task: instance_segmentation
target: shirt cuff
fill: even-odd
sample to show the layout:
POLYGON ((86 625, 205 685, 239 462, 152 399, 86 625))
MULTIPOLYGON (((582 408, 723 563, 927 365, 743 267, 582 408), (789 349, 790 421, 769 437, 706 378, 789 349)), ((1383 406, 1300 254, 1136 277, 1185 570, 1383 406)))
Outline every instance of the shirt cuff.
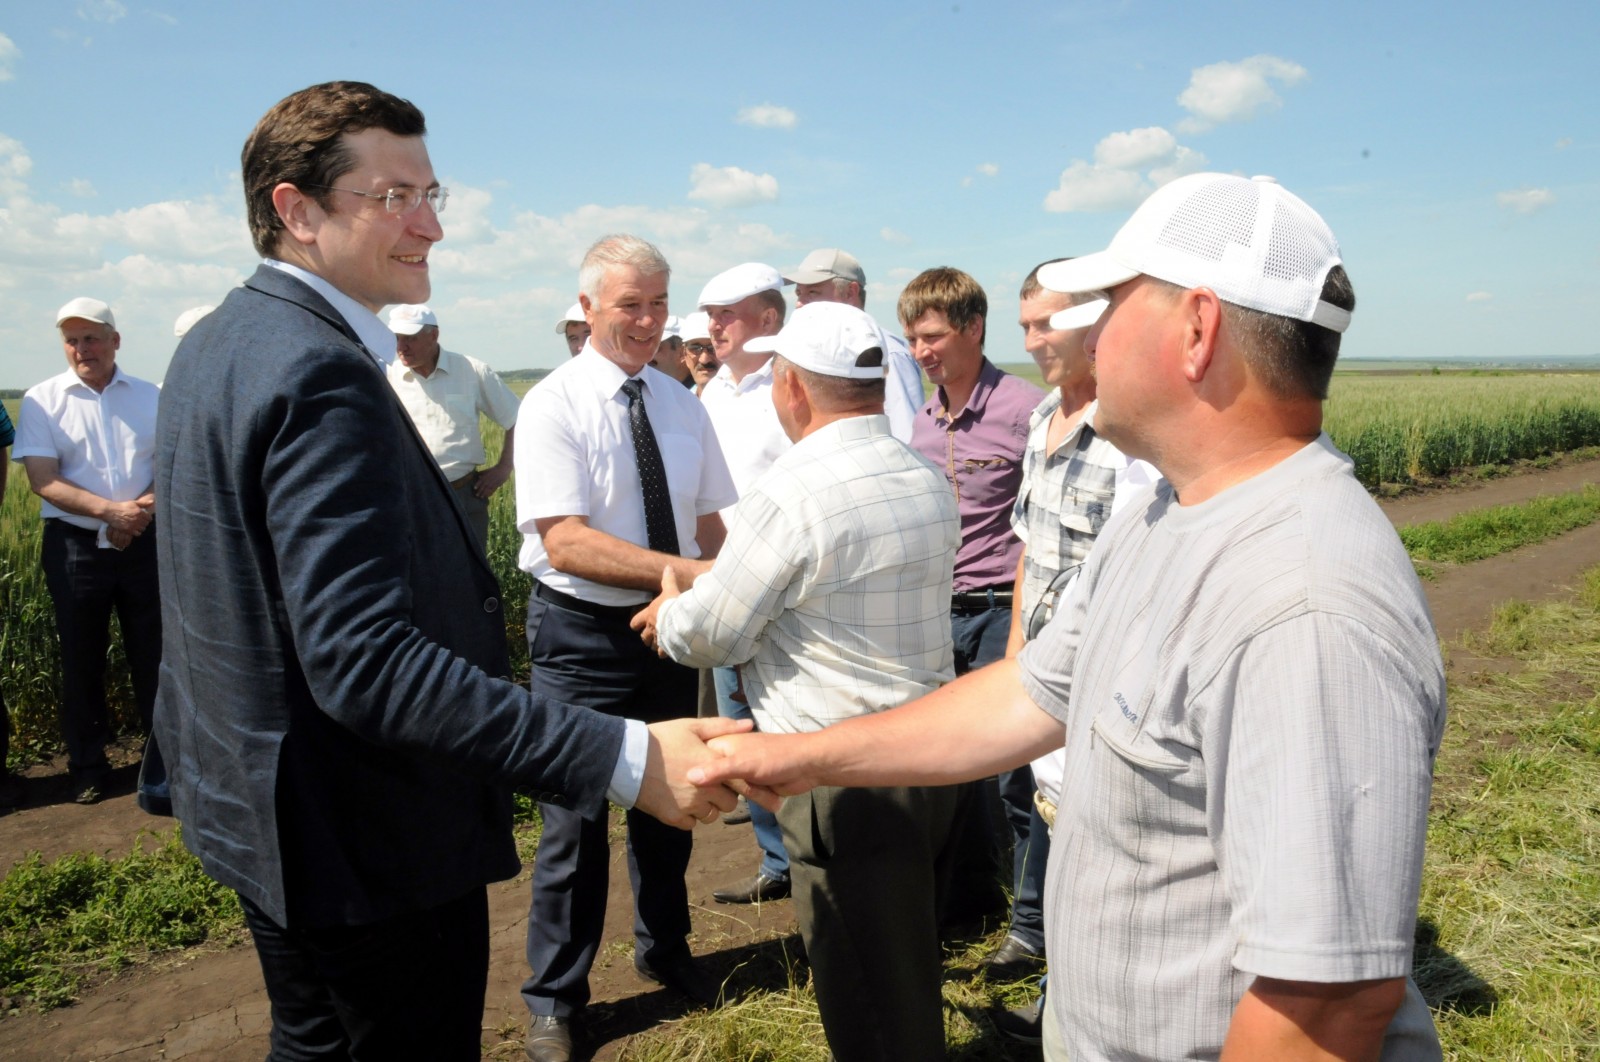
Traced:
POLYGON ((626 809, 631 809, 636 803, 645 773, 648 755, 649 734, 647 725, 641 721, 629 719, 625 721, 624 739, 612 775, 607 795, 611 802, 626 809))

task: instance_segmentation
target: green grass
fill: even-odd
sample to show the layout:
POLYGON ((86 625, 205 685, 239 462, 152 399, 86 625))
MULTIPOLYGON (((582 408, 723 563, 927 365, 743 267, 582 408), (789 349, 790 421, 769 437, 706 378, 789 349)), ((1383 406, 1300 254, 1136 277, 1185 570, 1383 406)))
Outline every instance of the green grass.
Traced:
POLYGON ((1579 490, 1559 495, 1542 496, 1524 503, 1467 511, 1448 520, 1418 524, 1399 529, 1399 535, 1408 552, 1415 560, 1463 564, 1488 558, 1525 545, 1544 541, 1600 519, 1600 487, 1590 483, 1579 490))
POLYGON ((88 853, 73 854, 45 863, 36 852, 15 865, 0 882, 0 994, 45 1010, 72 1002, 85 978, 97 973, 111 972, 159 953, 238 933, 244 924, 236 895, 205 876, 198 861, 183 848, 176 831, 150 852, 136 843, 128 854, 115 860, 88 853))
POLYGON ((1451 689, 1451 720, 1438 763, 1421 902, 1417 979, 1436 1010, 1447 1059, 1591 1058, 1600 1056, 1600 829, 1600 580, 1599 567, 1588 572, 1575 600, 1536 606, 1518 603, 1501 609, 1489 630, 1468 640, 1470 650, 1510 661, 1510 667, 1456 672, 1451 689))

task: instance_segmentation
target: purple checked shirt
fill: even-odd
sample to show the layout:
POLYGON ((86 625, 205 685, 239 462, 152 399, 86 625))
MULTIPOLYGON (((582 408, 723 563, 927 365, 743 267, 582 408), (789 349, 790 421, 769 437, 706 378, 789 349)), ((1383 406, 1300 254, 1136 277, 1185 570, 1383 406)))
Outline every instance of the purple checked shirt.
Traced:
POLYGON ((1025 380, 1003 372, 985 357, 973 393, 964 409, 952 419, 947 412, 945 390, 939 385, 914 419, 911 446, 945 472, 958 501, 962 541, 957 554, 953 590, 962 591, 1012 587, 1022 546, 1009 523, 1022 478, 1022 457, 1028 437, 1030 415, 1045 393, 1025 380))

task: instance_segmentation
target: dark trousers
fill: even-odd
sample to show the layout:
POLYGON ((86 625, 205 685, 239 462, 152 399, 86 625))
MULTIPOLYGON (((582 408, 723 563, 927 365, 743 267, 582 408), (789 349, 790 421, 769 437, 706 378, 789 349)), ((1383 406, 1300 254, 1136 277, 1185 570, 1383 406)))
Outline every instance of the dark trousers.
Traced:
MULTIPOLYGON (((698 672, 658 657, 627 624, 635 608, 604 609, 539 596, 558 597, 536 585, 527 616, 532 691, 548 697, 647 722, 695 715, 698 690, 698 672)), ((531 1014, 570 1016, 588 1004, 588 977, 602 936, 609 879, 608 823, 604 817, 588 820, 564 807, 541 803, 543 826, 535 864, 527 937, 527 958, 531 973, 521 991, 531 1014)), ((627 863, 635 900, 635 950, 638 958, 657 967, 688 953, 689 912, 685 875, 692 847, 692 833, 670 827, 639 811, 627 812, 627 863)))
MULTIPOLYGON (((960 924, 1004 909, 1004 894, 1001 882, 1002 850, 1008 846, 1009 835, 999 787, 1008 774, 977 781, 966 794, 955 821, 953 844, 961 854, 960 867, 950 885, 942 911, 943 924, 960 924)), ((991 605, 979 607, 953 606, 951 617, 955 670, 958 676, 1004 658, 1012 615, 1010 606, 991 605)))
POLYGON ((359 1062, 404 1059, 475 1062, 481 1057, 482 1019, 488 969, 488 916, 486 890, 481 887, 443 905, 360 926, 287 929, 276 924, 256 905, 240 897, 261 965, 272 1008, 270 1062, 335 1059, 359 1062))
POLYGON ((62 729, 70 770, 75 773, 103 771, 107 766, 104 749, 111 732, 105 689, 105 669, 112 609, 117 610, 141 725, 149 732, 158 678, 162 640, 154 525, 150 526, 124 550, 97 548, 96 533, 56 519, 45 520, 41 548, 41 566, 54 607, 62 661, 62 729))
POLYGON ((822 788, 786 799, 778 814, 790 860, 793 895, 830 1050, 839 1062, 880 1062, 945 1058, 939 920, 936 900, 960 856, 947 843, 968 784, 957 786, 878 788, 822 788))

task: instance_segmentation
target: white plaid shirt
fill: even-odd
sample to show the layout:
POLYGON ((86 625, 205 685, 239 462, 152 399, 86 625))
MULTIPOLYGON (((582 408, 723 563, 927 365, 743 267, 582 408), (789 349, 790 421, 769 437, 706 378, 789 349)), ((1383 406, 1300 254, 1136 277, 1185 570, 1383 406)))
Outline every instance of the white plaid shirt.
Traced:
POLYGON ((953 570, 960 534, 957 504, 942 473, 890 434, 886 415, 852 417, 827 425, 798 442, 742 497, 716 564, 687 592, 663 606, 657 620, 659 644, 674 661, 701 668, 741 664, 745 691, 761 730, 773 732, 811 732, 847 718, 891 708, 930 691, 954 678, 949 610, 953 570))
POLYGON ((1053 453, 1045 453, 1051 420, 1062 403, 1061 393, 1057 389, 1046 396, 1030 417, 1028 438, 1022 461, 1024 478, 1012 511, 1012 528, 1025 545, 1022 598, 1017 604, 1024 626, 1057 573, 1085 560, 1111 512, 1121 477, 1129 468, 1130 460, 1092 428, 1097 403, 1089 404, 1078 424, 1062 439, 1053 453))

